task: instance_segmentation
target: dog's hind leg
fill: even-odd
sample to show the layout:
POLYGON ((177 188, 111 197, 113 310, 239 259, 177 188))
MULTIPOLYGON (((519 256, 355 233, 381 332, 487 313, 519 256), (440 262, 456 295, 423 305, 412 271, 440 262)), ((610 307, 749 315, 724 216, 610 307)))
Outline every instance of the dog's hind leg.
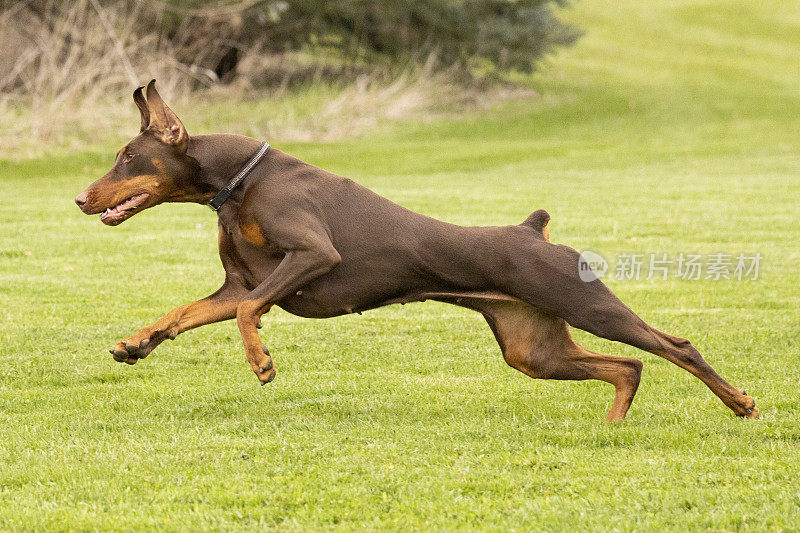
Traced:
POLYGON ((570 336, 567 323, 562 319, 537 309, 521 301, 505 297, 501 298, 466 296, 437 299, 476 310, 482 313, 489 324, 501 348, 504 358, 509 365, 533 378, 567 380, 597 379, 610 383, 615 387, 615 397, 607 418, 610 422, 624 419, 639 385, 642 363, 637 359, 604 355, 587 350, 576 344, 570 336))
POLYGON ((734 387, 719 375, 688 340, 665 333, 649 325, 620 303, 620 306, 610 311, 606 310, 607 317, 599 323, 582 325, 578 327, 605 338, 625 343, 650 352, 663 358, 686 370, 703 381, 716 396, 739 417, 758 418, 758 410, 755 406, 755 400, 743 390, 734 387))
POLYGON ((625 343, 660 356, 693 374, 706 384, 737 416, 756 418, 758 414, 754 400, 742 390, 732 386, 715 371, 688 340, 667 334, 650 326, 622 302, 598 279, 585 282, 579 277, 579 254, 569 247, 545 244, 547 253, 539 255, 538 262, 526 269, 520 269, 521 277, 507 289, 510 294, 525 301, 530 302, 564 319, 570 325, 606 339, 625 343))

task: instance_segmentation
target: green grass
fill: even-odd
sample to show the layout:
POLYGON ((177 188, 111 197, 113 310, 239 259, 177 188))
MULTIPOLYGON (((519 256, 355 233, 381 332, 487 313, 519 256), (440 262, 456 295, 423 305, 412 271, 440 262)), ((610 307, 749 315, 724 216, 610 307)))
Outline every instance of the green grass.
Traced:
MULTIPOLYGON (((161 206, 112 229, 80 214, 71 198, 110 166, 115 149, 0 163, 0 507, 0 530, 244 530, 268 528, 291 530, 409 529, 525 531, 536 530, 796 530, 800 521, 800 455, 798 263, 800 176, 800 7, 795 3, 582 1, 565 14, 588 31, 575 48, 562 52, 529 81, 542 96, 448 122, 386 124, 363 138, 326 144, 272 143, 306 160, 346 175, 414 210, 462 224, 516 224, 537 207, 550 211, 553 240, 603 253, 760 252, 764 257, 759 281, 608 281, 621 298, 656 327, 691 339, 721 374, 756 397, 762 420, 737 420, 697 379, 654 356, 577 332, 578 341, 596 351, 644 358, 643 382, 625 423, 602 422, 614 392, 606 383, 533 381, 506 366, 481 316, 436 302, 389 308, 318 322, 271 311, 261 332, 280 370, 276 382, 261 388, 245 362, 235 324, 222 323, 186 333, 133 368, 113 362, 106 349, 177 305, 210 294, 223 280, 216 253, 216 220, 201 206, 161 206)), ((213 131, 215 125, 184 110, 190 131, 213 131)))

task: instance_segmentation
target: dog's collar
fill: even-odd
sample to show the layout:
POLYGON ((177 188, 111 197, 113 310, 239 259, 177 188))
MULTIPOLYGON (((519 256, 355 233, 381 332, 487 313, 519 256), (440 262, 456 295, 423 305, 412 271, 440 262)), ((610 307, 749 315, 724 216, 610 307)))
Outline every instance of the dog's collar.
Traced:
POLYGON ((252 170, 269 150, 271 147, 268 142, 263 142, 258 150, 250 159, 246 164, 229 182, 224 188, 220 190, 212 200, 208 204, 214 211, 218 211, 222 205, 230 196, 232 192, 244 179, 252 170))

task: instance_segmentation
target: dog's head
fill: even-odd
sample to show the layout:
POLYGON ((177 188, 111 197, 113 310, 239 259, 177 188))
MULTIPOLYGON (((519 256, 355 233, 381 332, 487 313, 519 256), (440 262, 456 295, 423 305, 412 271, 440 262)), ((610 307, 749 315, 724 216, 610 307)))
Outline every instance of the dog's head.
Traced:
POLYGON ((114 165, 108 173, 90 185, 76 197, 75 201, 85 214, 101 214, 100 219, 105 224, 113 226, 118 225, 140 211, 164 202, 177 201, 193 201, 197 195, 193 183, 198 173, 199 165, 195 159, 187 155, 189 136, 184 126, 175 114, 162 100, 155 87, 155 79, 147 85, 146 100, 141 86, 134 91, 133 97, 141 115, 141 132, 118 151, 114 165))

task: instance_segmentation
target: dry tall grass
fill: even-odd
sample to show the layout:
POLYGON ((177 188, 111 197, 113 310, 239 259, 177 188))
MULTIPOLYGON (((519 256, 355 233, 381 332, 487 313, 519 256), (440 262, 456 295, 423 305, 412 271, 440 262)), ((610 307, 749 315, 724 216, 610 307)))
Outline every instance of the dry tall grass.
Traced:
POLYGON ((275 115, 243 124, 248 117, 230 113, 215 127, 286 140, 329 140, 359 134, 385 119, 410 118, 424 119, 452 109, 531 94, 523 90, 493 89, 466 88, 455 82, 450 72, 433 72, 432 61, 422 66, 412 65, 399 74, 376 70, 352 76, 348 83, 333 82, 327 77, 325 67, 299 55, 271 56, 256 47, 244 53, 237 69, 237 77, 222 85, 213 71, 204 66, 220 58, 207 56, 220 53, 219 40, 224 38, 224 32, 214 33, 223 19, 227 28, 239 23, 237 18, 253 1, 238 2, 188 19, 169 38, 155 30, 143 33, 141 27, 163 28, 159 21, 173 9, 158 1, 120 1, 76 0, 69 2, 46 2, 43 8, 35 2, 0 2, 0 117, 0 157, 28 157, 51 151, 102 145, 115 137, 122 121, 136 122, 136 112, 130 101, 131 89, 153 78, 159 79, 159 91, 179 108, 187 106, 189 98, 237 103, 269 98, 275 115), (309 80, 328 86, 324 101, 299 101, 288 85, 286 72, 316 68, 309 80), (209 35, 201 49, 189 35, 209 35))
POLYGON ((101 133, 111 127, 115 116, 102 111, 113 105, 140 80, 155 77, 162 81, 160 89, 174 97, 186 92, 188 76, 183 65, 177 64, 166 43, 156 33, 142 34, 134 30, 144 2, 131 3, 123 2, 103 6, 96 0, 76 0, 71 2, 57 2, 46 14, 37 13, 25 2, 14 3, 0 12, 0 49, 5 51, 0 56, 0 112, 4 118, 0 132, 0 144, 3 154, 36 151, 35 145, 64 144, 80 145, 82 136, 101 133))

